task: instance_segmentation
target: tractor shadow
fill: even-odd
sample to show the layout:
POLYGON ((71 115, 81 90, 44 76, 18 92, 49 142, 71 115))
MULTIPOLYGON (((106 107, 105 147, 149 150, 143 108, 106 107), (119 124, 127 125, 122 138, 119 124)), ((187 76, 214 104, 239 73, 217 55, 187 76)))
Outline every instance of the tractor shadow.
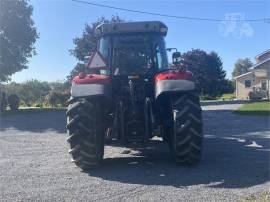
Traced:
POLYGON ((24 132, 30 132, 41 133, 45 131, 55 131, 58 133, 66 133, 66 127, 65 129, 66 119, 65 110, 59 110, 57 111, 40 112, 36 112, 25 114, 20 114, 4 116, 0 117, 0 132, 4 132, 13 129, 24 132))
POLYGON ((247 116, 237 115, 225 110, 217 110, 213 111, 204 111, 205 135, 203 157, 199 165, 195 166, 180 166, 176 165, 171 161, 167 144, 156 141, 152 141, 148 148, 142 149, 137 149, 138 153, 134 155, 113 158, 105 157, 103 163, 98 169, 89 171, 88 174, 106 180, 132 184, 155 185, 181 187, 196 185, 201 185, 209 187, 224 188, 244 188, 262 184, 270 180, 269 173, 270 145, 269 138, 270 134, 269 129, 269 117, 265 116, 247 116))

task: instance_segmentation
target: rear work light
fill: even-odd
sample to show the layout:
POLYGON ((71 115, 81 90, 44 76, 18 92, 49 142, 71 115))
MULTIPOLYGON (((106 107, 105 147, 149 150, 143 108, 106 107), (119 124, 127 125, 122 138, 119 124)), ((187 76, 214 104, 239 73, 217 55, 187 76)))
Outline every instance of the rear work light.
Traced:
POLYGON ((165 27, 161 27, 160 30, 161 33, 167 33, 167 28, 165 27))

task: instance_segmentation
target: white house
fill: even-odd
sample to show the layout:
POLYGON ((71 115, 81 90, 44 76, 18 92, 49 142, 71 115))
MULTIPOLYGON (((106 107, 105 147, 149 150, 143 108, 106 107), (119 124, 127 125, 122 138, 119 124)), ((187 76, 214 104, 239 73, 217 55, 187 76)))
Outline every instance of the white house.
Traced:
POLYGON ((260 54, 255 57, 257 63, 250 69, 251 71, 244 74, 238 76, 234 78, 236 81, 236 98, 239 99, 248 99, 265 98, 269 99, 270 95, 270 87, 269 89, 270 83, 270 50, 266 50, 266 51, 260 54))

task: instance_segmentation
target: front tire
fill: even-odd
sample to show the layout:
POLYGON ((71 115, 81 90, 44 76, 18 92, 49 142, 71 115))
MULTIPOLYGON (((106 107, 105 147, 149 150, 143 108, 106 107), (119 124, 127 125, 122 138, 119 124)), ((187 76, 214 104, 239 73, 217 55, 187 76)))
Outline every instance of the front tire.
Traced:
POLYGON ((175 161, 177 163, 191 164, 192 165, 196 164, 200 161, 201 157, 203 138, 203 132, 202 111, 200 106, 199 97, 193 94, 184 94, 184 95, 173 98, 171 104, 172 115, 171 119, 172 123, 171 127, 170 140, 169 139, 170 150, 175 161))
POLYGON ((70 145, 70 149, 69 152, 72 156, 72 160, 76 165, 84 170, 86 170, 96 166, 100 164, 104 154, 104 136, 105 132, 102 120, 102 116, 103 117, 100 104, 96 101, 90 101, 84 98, 72 98, 68 107, 67 113, 67 124, 68 136, 67 141, 70 145))

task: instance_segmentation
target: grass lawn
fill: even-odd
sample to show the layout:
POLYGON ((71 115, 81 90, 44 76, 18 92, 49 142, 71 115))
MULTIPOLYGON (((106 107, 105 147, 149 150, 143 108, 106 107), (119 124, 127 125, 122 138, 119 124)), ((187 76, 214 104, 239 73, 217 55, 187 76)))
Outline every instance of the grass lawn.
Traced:
POLYGON ((19 110, 16 111, 6 110, 4 112, 0 112, 0 116, 13 115, 22 115, 32 113, 39 113, 53 111, 66 110, 66 108, 62 107, 49 107, 45 108, 31 107, 20 107, 19 110))
POLYGON ((219 97, 215 97, 211 98, 202 96, 199 98, 203 101, 221 101, 230 100, 234 100, 235 98, 235 94, 233 93, 226 93, 224 94, 219 97))
POLYGON ((270 102, 268 101, 260 101, 262 102, 257 102, 244 104, 244 105, 235 111, 235 113, 242 114, 246 114, 263 115, 270 115, 270 102))

